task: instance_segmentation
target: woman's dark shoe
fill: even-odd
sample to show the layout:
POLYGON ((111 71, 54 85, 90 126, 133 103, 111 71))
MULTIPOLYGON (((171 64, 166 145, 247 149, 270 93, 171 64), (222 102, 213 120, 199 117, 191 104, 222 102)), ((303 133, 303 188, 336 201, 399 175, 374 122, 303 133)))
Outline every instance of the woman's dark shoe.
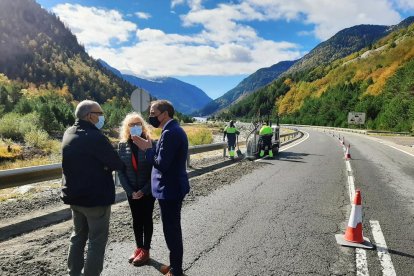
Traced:
POLYGON ((130 264, 131 263, 132 263, 135 258, 139 255, 142 249, 141 248, 137 248, 133 251, 135 252, 130 256, 128 260, 130 264))
POLYGON ((149 250, 143 249, 141 249, 140 253, 133 259, 132 264, 135 266, 140 266, 145 264, 149 261, 150 257, 149 250))

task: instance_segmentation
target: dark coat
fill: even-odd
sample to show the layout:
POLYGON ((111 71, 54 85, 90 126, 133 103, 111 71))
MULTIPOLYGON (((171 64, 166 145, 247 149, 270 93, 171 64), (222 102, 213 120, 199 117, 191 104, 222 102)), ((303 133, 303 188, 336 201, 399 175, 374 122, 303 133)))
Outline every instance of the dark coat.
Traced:
POLYGON ((120 182, 128 196, 131 196, 133 192, 136 192, 140 190, 146 195, 151 195, 151 174, 152 166, 145 158, 145 153, 138 148, 135 155, 137 160, 137 173, 134 169, 132 163, 132 151, 131 147, 133 146, 130 141, 119 143, 118 148, 118 153, 121 159, 125 165, 125 169, 121 171, 118 171, 118 175, 120 182))
POLYGON ((155 198, 159 199, 178 200, 182 200, 189 191, 190 190, 187 172, 186 169, 186 163, 188 151, 188 141, 187 136, 176 120, 172 120, 166 125, 162 131, 161 136, 155 147, 146 151, 146 159, 150 161, 153 165, 152 174, 152 193, 155 198))
POLYGON ((117 153, 109 141, 92 123, 82 120, 77 120, 74 125, 70 127, 65 131, 62 142, 62 165, 63 173, 61 198, 65 204, 77 205, 86 207, 105 206, 113 204, 115 199, 115 188, 112 173, 113 170, 122 170, 124 165, 117 153))

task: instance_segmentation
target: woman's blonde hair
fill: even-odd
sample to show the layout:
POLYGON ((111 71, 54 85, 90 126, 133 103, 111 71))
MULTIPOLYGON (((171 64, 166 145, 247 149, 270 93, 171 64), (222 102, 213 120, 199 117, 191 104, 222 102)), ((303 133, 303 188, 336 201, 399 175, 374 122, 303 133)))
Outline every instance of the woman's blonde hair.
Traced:
POLYGON ((142 136, 146 138, 146 139, 151 138, 151 131, 150 127, 145 121, 142 117, 140 113, 134 112, 130 112, 132 113, 127 114, 123 121, 122 121, 120 129, 119 136, 121 142, 125 142, 129 140, 130 136, 130 128, 128 124, 137 119, 141 122, 142 126, 142 131, 143 135, 142 136))

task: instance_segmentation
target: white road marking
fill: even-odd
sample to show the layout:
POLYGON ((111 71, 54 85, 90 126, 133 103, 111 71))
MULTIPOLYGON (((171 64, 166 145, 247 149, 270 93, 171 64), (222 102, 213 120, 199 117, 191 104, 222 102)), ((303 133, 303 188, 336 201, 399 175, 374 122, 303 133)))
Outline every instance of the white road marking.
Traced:
POLYGON ((395 149, 411 156, 414 157, 414 154, 412 154, 403 150, 388 144, 381 142, 379 142, 385 145, 395 149))
POLYGON ((346 163, 347 171, 352 173, 352 169, 350 163, 350 162, 351 161, 347 160, 344 162, 346 163))
POLYGON ((366 250, 365 250, 361 248, 356 248, 356 275, 359 276, 369 276, 368 265, 367 263, 366 250))
POLYGON ((388 251, 384 236, 383 235, 379 222, 374 220, 369 220, 371 227, 373 236, 376 243, 377 250, 379 259, 382 267, 383 275, 388 276, 395 276, 396 274, 391 258, 391 257, 388 251))
POLYGON ((305 141, 309 138, 309 133, 306 132, 302 130, 305 134, 305 137, 298 142, 295 143, 291 145, 284 148, 282 148, 284 149, 279 151, 284 151, 295 146, 300 144, 301 143, 305 141))
POLYGON ((351 204, 352 204, 355 194, 354 175, 353 177, 353 175, 349 175, 348 178, 348 191, 351 204))
MULTIPOLYGON (((359 276, 369 276, 368 264, 366 254, 366 250, 361 248, 356 248, 356 252, 355 256, 356 262, 356 275, 359 276)), ((345 160, 346 167, 348 176, 348 190, 350 202, 352 204, 354 199, 355 193, 355 189, 354 178, 352 169, 351 164, 349 160, 345 160)), ((362 221, 362 205, 361 207, 361 223, 362 221)), ((346 146, 343 146, 343 149, 346 150, 346 146)))
MULTIPOLYGON (((378 221, 369 220, 373 236, 376 243, 377 250, 379 259, 382 267, 383 275, 386 276, 397 276, 392 262, 391 257, 388 251, 387 246, 378 221)), ((366 249, 356 248, 356 275, 369 275, 367 259, 366 254, 366 249)), ((351 203, 353 202, 353 198, 355 194, 355 189, 354 178, 350 161, 346 159, 346 166, 348 174, 348 189, 351 203)), ((413 156, 413 155, 402 150, 384 143, 382 144, 386 145, 413 156)), ((347 147, 342 147, 345 149, 347 147)))

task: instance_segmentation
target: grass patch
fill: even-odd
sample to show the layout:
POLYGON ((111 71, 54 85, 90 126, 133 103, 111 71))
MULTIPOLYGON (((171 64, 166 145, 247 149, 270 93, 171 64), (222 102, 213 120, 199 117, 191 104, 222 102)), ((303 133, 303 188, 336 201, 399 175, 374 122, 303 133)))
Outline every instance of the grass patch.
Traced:
MULTIPOLYGON (((182 127, 186 133, 189 141, 189 145, 191 146, 195 145, 210 144, 213 140, 213 131, 210 127, 205 124, 183 124, 182 127)), ((153 140, 159 139, 161 135, 161 129, 157 128, 153 129, 151 133, 153 140)))
POLYGON ((188 137, 189 143, 191 146, 196 145, 210 144, 213 140, 213 137, 211 129, 207 128, 207 126, 203 125, 185 125, 183 127, 188 137))
POLYGON ((43 157, 38 157, 28 160, 23 160, 7 161, 0 164, 0 170, 4 170, 20 168, 27 167, 45 165, 62 162, 61 161, 61 156, 59 155, 52 155, 43 157))

